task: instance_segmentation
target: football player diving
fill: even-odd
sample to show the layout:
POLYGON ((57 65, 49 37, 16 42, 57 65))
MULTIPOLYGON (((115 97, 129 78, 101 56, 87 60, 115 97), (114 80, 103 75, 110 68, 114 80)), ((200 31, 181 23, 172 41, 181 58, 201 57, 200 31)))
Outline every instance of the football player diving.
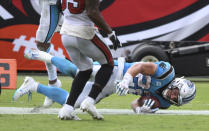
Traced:
MULTIPOLYGON (((172 105, 179 106, 188 103, 193 100, 196 94, 196 90, 195 85, 191 81, 184 78, 176 78, 174 68, 167 62, 161 61, 153 63, 149 62, 139 62, 129 63, 125 62, 124 58, 118 58, 118 60, 114 61, 114 69, 110 79, 105 87, 96 99, 96 104, 102 99, 112 94, 116 93, 119 95, 126 95, 127 93, 136 95, 140 95, 141 97, 148 96, 152 96, 150 97, 145 97, 144 103, 140 103, 140 98, 134 100, 131 104, 133 111, 138 114, 143 113, 153 113, 160 109, 167 109, 172 105), (152 107, 158 102, 159 102, 158 106, 152 107), (150 98, 154 97, 158 100, 152 99, 150 98)), ((22 96, 29 93, 36 92, 44 95, 48 97, 59 104, 64 105, 68 97, 69 93, 63 89, 54 87, 50 88, 47 86, 35 81, 32 77, 26 77, 23 83, 20 87, 14 94, 13 99, 16 100, 22 96)), ((78 72, 78 68, 72 63, 66 59, 53 56, 45 52, 37 50, 30 50, 25 53, 25 57, 29 59, 35 60, 39 60, 48 63, 52 63, 57 67, 59 71, 73 78, 74 78, 77 72, 78 72)), ((77 100, 74 108, 79 108, 81 103, 89 93, 91 89, 94 79, 94 77, 100 66, 97 62, 94 62, 93 71, 91 75, 91 78, 88 82, 80 95, 77 100)), ((63 120, 80 120, 76 114, 68 114, 63 120)), ((95 116, 91 115, 95 120, 100 115, 97 111, 95 116)))

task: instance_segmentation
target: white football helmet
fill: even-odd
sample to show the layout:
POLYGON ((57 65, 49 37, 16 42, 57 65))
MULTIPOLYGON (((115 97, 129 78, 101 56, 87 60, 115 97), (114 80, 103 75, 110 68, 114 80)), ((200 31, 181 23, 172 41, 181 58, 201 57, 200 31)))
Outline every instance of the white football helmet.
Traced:
POLYGON ((162 93, 163 97, 171 103, 177 106, 180 106, 184 104, 189 103, 193 98, 194 100, 194 98, 196 94, 196 89, 194 83, 193 83, 189 80, 185 79, 182 77, 180 78, 175 78, 162 93), (176 95, 176 98, 174 99, 172 99, 171 94, 174 95, 176 95))

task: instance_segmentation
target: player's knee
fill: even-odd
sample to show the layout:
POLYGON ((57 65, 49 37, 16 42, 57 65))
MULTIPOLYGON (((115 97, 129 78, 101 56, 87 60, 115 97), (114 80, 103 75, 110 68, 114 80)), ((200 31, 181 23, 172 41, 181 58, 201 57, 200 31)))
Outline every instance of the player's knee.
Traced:
POLYGON ((112 71, 114 67, 115 66, 111 63, 107 63, 109 64, 105 64, 101 65, 101 68, 106 71, 108 72, 112 72, 112 71))
POLYGON ((113 61, 111 62, 110 62, 106 64, 103 65, 112 66, 113 68, 114 64, 114 61, 113 61))
POLYGON ((91 73, 92 73, 92 69, 90 69, 83 71, 79 71, 79 73, 77 73, 81 76, 88 77, 90 77, 91 73))
POLYGON ((113 69, 114 66, 110 64, 102 64, 100 69, 97 73, 95 77, 95 84, 96 82, 99 86, 104 87, 107 83, 112 73, 113 69))
POLYGON ((37 41, 36 40, 37 46, 37 48, 42 51, 46 51, 45 52, 49 49, 50 45, 50 43, 45 43, 37 41))

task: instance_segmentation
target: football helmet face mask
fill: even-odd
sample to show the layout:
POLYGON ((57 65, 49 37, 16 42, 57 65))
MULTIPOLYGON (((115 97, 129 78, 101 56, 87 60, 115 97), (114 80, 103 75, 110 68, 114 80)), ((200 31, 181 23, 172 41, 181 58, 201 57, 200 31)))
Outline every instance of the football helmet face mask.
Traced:
POLYGON ((194 100, 194 98, 196 94, 196 89, 194 83, 193 83, 189 80, 182 78, 175 78, 162 93, 163 97, 167 100, 172 104, 177 105, 175 106, 180 106, 184 104, 189 103, 193 98, 194 100))

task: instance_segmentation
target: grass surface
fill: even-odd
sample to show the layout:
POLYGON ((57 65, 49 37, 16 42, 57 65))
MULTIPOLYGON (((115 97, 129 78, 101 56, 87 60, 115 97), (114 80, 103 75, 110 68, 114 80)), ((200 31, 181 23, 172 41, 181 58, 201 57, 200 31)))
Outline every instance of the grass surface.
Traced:
MULTIPOLYGON (((209 116, 195 115, 131 115, 104 115, 105 119, 104 121, 98 121, 94 120, 88 115, 84 114, 79 116, 83 121, 62 121, 57 118, 57 115, 0 115, 0 131, 58 131, 94 131, 117 131, 115 130, 124 131, 187 131, 207 131, 209 128, 209 116)), ((181 107, 177 107, 173 106, 169 109, 179 110, 177 109, 186 110, 186 109, 193 110, 209 110, 209 82, 195 82, 197 90, 197 94, 195 99, 190 103, 181 107)), ((28 102, 27 96, 24 96, 16 102, 12 102, 12 96, 15 90, 3 90, 0 99, 0 107, 32 107, 42 105, 44 98, 42 95, 33 93, 32 101, 28 102)), ((130 109, 130 102, 138 97, 133 95, 121 96, 112 95, 102 100, 98 105, 97 103, 97 108, 126 109, 130 109)), ((70 85, 73 80, 68 77, 58 77, 62 82, 62 88, 70 90, 70 85)), ((32 76, 41 83, 46 84, 48 83, 47 76, 32 76)), ((18 76, 17 87, 19 87, 23 81, 24 76, 20 75, 22 76, 18 76)), ((59 105, 54 103, 53 107, 62 107, 59 105)))
POLYGON ((82 121, 62 121, 58 119, 56 115, 0 115, 0 121, 1 131, 207 131, 209 123, 208 116, 182 116, 184 115, 177 116, 171 115, 167 116, 163 115, 164 116, 156 115, 104 115, 105 119, 104 121, 100 121, 92 120, 89 115, 79 115, 82 121))

